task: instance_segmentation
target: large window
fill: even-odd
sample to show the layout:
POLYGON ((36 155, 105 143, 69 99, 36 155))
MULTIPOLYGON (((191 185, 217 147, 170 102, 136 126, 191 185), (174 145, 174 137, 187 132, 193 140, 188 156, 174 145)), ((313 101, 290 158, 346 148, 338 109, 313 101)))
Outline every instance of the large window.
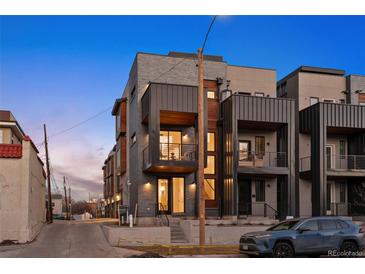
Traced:
POLYGON ((169 208, 168 201, 168 179, 158 179, 158 200, 159 206, 158 204, 159 211, 168 211, 168 206, 169 208))
POLYGON ((0 144, 2 144, 4 142, 3 137, 3 132, 0 128, 0 144))
POLYGON ((204 192, 205 200, 215 200, 215 179, 211 178, 205 178, 204 183, 204 192))
POLYGON ((214 175, 215 173, 215 156, 213 155, 208 155, 207 158, 207 166, 204 170, 204 173, 207 174, 214 175))
POLYGON ((210 152, 214 152, 215 150, 215 133, 213 132, 208 132, 207 137, 207 150, 210 152))
POLYGON ((160 131, 160 159, 163 160, 180 160, 181 158, 181 131, 160 131))
POLYGON ((184 211, 184 178, 172 178, 172 182, 173 198, 172 196, 173 202, 173 212, 176 213, 183 213, 184 211))
POLYGON ((265 154, 265 137, 263 136, 256 136, 255 139, 255 152, 257 156, 257 158, 262 159, 265 154))
POLYGON ((265 181, 263 180, 259 180, 255 182, 256 201, 257 202, 264 202, 265 200, 265 181))

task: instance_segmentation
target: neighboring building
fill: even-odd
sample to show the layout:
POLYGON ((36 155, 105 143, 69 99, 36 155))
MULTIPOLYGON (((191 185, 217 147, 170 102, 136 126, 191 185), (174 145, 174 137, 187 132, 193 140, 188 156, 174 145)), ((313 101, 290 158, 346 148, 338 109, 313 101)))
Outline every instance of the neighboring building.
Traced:
POLYGON ((155 224, 159 215, 168 214, 176 217, 195 218, 197 214, 197 137, 199 132, 204 132, 206 143, 205 195, 206 199, 206 213, 209 218, 235 218, 243 216, 265 216, 270 217, 296 215, 298 200, 298 179, 295 167, 295 103, 294 99, 276 98, 276 70, 268 69, 229 65, 219 56, 205 55, 206 129, 197 128, 197 78, 196 55, 171 52, 167 55, 137 53, 129 75, 129 79, 121 99, 116 100, 112 113, 116 118, 116 146, 108 157, 103 168, 104 172, 104 196, 107 202, 106 213, 115 212, 115 195, 121 195, 121 204, 129 206, 130 213, 137 213, 139 224, 155 224), (111 171, 113 164, 116 157, 116 168, 111 171), (120 189, 112 190, 116 185, 120 189))
MULTIPOLYGON (((51 195, 52 203, 52 211, 53 215, 62 215, 63 211, 62 212, 63 200, 64 202, 63 197, 61 194, 53 194, 51 195)), ((46 209, 48 208, 47 205, 48 200, 48 196, 46 193, 46 209)))
POLYGON ((115 165, 116 161, 116 146, 114 146, 104 163, 103 169, 104 179, 104 186, 105 210, 105 217, 116 218, 117 216, 118 207, 121 203, 121 199, 120 186, 116 177, 116 169, 115 165))
POLYGON ((36 237, 45 221, 46 214, 45 207, 45 183, 46 175, 43 168, 43 164, 41 160, 38 156, 38 150, 29 137, 27 137, 10 111, 0 110, 0 221, 0 242, 8 240, 21 243, 27 242, 32 240, 36 237))
POLYGON ((277 89, 279 97, 296 99, 296 167, 300 178, 299 189, 300 197, 298 214, 302 216, 319 215, 365 215, 365 209, 365 76, 353 75, 346 76, 344 70, 302 66, 278 82, 277 89))

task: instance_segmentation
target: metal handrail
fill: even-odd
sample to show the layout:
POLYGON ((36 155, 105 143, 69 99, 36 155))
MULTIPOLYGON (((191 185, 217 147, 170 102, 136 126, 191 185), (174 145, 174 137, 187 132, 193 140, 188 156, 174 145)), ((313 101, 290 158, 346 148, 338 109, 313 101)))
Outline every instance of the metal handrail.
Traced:
POLYGON ((245 162, 246 163, 252 163, 253 168, 254 167, 258 166, 269 167, 288 167, 287 160, 287 153, 285 152, 272 152, 268 151, 257 153, 254 151, 247 151, 247 157, 244 159, 240 158, 240 151, 238 151, 238 161, 242 163, 243 166, 245 162))
POLYGON ((195 144, 191 144, 171 143, 164 143, 160 142, 159 144, 160 154, 160 160, 164 160, 179 161, 184 160, 188 161, 195 160, 196 158, 196 146, 195 144), (162 155, 162 150, 164 145, 167 150, 167 154, 166 155, 162 155), (174 152, 169 152, 173 150, 177 150, 179 154, 175 155, 174 152), (189 150, 185 150, 185 152, 184 153, 184 148, 192 148, 189 150), (172 150, 171 147, 175 147, 172 150))
MULTIPOLYGON (((332 162, 327 162, 327 169, 332 170, 365 170, 365 155, 354 155, 334 154, 327 154, 326 156, 330 158, 332 162)), ((312 170, 311 169, 311 156, 308 156, 300 158, 300 172, 312 170)))
POLYGON ((350 203, 342 202, 331 202, 330 205, 330 210, 328 210, 332 213, 329 213, 333 216, 351 216, 350 211, 351 213, 351 205, 350 203), (339 206, 343 206, 345 209, 341 211, 339 208, 339 206))
POLYGON ((267 203, 265 202, 248 202, 244 204, 245 206, 246 215, 250 215, 248 213, 250 206, 251 208, 251 215, 256 216, 260 216, 267 217, 269 216, 268 211, 268 209, 272 211, 274 213, 270 216, 272 216, 276 219, 279 219, 280 215, 279 216, 279 211, 275 209, 267 203), (252 209, 254 205, 259 205, 263 206, 263 214, 253 215, 252 213, 252 209))
MULTIPOLYGON (((168 228, 170 223, 168 216, 164 207, 162 203, 157 203, 156 206, 156 215, 160 216, 164 215, 166 219, 168 228), (159 207, 161 207, 162 211, 159 210, 159 207)), ((161 219, 162 221, 162 218, 161 219)))

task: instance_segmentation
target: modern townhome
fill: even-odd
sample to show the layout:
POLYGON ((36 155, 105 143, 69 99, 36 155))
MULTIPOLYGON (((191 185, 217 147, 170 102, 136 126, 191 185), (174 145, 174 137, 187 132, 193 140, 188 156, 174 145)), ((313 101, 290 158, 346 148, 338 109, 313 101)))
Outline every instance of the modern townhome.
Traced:
POLYGON ((11 241, 19 243, 24 243, 33 240, 40 231, 46 217, 45 204, 45 193, 46 189, 45 185, 46 175, 43 168, 43 164, 38 155, 38 150, 31 140, 24 132, 10 111, 0 110, 0 221, 0 243, 4 241, 11 241))
POLYGON ((107 159, 105 160, 103 168, 104 184, 105 211, 105 217, 117 218, 118 207, 121 203, 121 199, 120 186, 116 177, 116 149, 115 145, 110 152, 107 159))
POLYGON ((278 82, 277 88, 279 97, 296 99, 296 164, 299 172, 300 180, 299 186, 300 200, 300 216, 319 215, 365 215, 365 76, 353 75, 346 75, 344 70, 302 66, 278 82))
MULTIPOLYGON (((295 100, 290 98, 276 98, 276 70, 230 65, 220 56, 204 55, 205 69, 204 81, 205 93, 205 129, 199 129, 197 125, 197 59, 195 54, 171 52, 166 55, 143 53, 137 53, 130 72, 128 81, 121 98, 116 100, 112 113, 116 118, 115 180, 120 189, 122 204, 128 206, 131 213, 136 213, 138 224, 155 224, 165 216, 172 218, 195 218, 197 214, 197 138, 199 133, 204 133, 206 146, 205 193, 207 218, 223 218, 232 219, 256 216, 273 218, 289 215, 296 215, 298 203, 298 178, 295 166, 295 145, 296 131, 295 100)), ((105 188, 104 197, 111 203, 114 192, 109 192, 109 186, 105 188)), ((109 154, 104 167, 104 178, 108 178, 111 172, 106 169, 111 158, 109 154)))

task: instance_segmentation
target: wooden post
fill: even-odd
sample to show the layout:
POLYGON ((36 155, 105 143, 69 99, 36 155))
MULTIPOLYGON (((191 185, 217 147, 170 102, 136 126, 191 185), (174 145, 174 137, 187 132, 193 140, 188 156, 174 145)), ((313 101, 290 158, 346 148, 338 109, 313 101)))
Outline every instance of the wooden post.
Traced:
POLYGON ((45 146, 46 160, 47 178, 48 197, 48 221, 49 223, 53 223, 53 216, 51 191, 50 172, 49 162, 48 145, 46 129, 46 125, 44 123, 44 140, 45 146))
POLYGON ((199 244, 201 247, 205 245, 205 210, 204 187, 204 174, 205 160, 204 153, 205 155, 204 142, 205 133, 204 120, 205 116, 204 105, 205 98, 204 91, 204 69, 202 48, 199 48, 198 51, 198 182, 199 208, 199 244))
POLYGON ((69 214, 68 203, 67 194, 66 185, 66 181, 65 176, 63 177, 64 181, 64 188, 65 202, 66 216, 66 220, 70 219, 69 218, 69 214))
POLYGON ((71 194, 71 188, 69 185, 69 220, 72 220, 72 209, 71 194))

